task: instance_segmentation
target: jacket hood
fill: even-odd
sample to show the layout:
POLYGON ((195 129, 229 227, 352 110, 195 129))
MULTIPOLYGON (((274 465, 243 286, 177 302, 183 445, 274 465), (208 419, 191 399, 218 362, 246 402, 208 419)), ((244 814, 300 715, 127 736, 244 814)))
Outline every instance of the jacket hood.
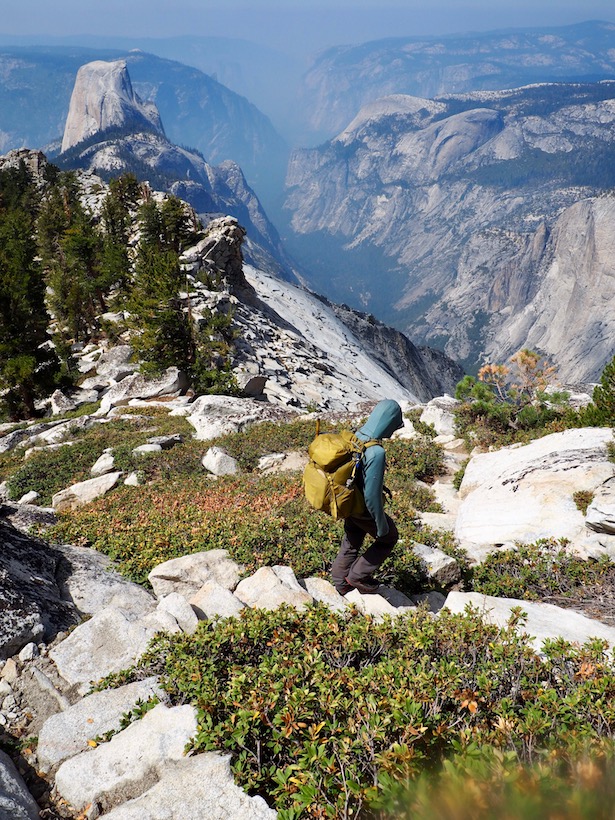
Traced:
POLYGON ((366 423, 356 433, 366 439, 376 439, 389 438, 395 431, 403 426, 403 419, 400 405, 394 400, 386 399, 379 402, 372 411, 366 423))

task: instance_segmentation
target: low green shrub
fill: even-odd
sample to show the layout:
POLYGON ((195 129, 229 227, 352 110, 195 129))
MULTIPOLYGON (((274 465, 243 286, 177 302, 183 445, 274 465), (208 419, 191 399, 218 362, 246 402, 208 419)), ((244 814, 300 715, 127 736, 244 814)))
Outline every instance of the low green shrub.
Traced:
MULTIPOLYGON (((297 474, 251 475, 224 477, 213 482, 202 474, 155 481, 137 488, 122 487, 82 509, 60 515, 58 523, 48 531, 48 537, 59 541, 92 546, 119 562, 120 569, 133 580, 144 583, 153 567, 167 560, 192 552, 220 548, 228 549, 231 557, 252 572, 264 565, 284 564, 292 566, 298 577, 326 576, 342 538, 342 524, 321 513, 312 512, 304 498, 300 478, 297 474)), ((421 587, 420 565, 408 548, 401 543, 385 566, 383 576, 404 591, 413 592, 421 587)), ((397 495, 391 507, 406 545, 417 539, 424 543, 446 537, 418 528, 413 507, 404 506, 409 515, 402 514, 402 500, 397 495)))
POLYGON ((471 460, 468 458, 463 461, 459 468, 455 473, 453 477, 453 487, 459 492, 467 466, 471 460))
POLYGON ((413 480, 432 481, 444 472, 444 452, 442 447, 426 436, 418 436, 409 440, 393 440, 385 444, 388 470, 384 480, 392 486, 395 482, 400 487, 413 480))
POLYGON ((532 764, 553 758, 570 765, 584 752, 600 752, 615 730, 615 668, 601 641, 578 647, 562 641, 546 643, 540 657, 514 628, 523 618, 515 613, 506 629, 484 623, 476 611, 460 616, 443 612, 436 621, 423 609, 381 624, 355 611, 336 613, 319 604, 298 612, 285 606, 273 612, 245 609, 238 618, 201 622, 194 635, 159 635, 139 665, 139 674, 157 674, 172 703, 192 703, 197 707, 199 730, 193 742, 194 753, 217 749, 231 754, 235 778, 246 790, 266 796, 285 820, 306 817, 351 818, 387 807, 396 783, 412 782, 425 771, 437 770, 452 753, 461 765, 487 745, 512 764, 532 764))
POLYGON ((472 582, 474 590, 485 594, 503 597, 536 600, 555 595, 560 596, 572 595, 578 588, 594 584, 612 574, 615 567, 609 559, 589 561, 578 558, 565 549, 565 540, 544 539, 532 544, 518 544, 517 549, 496 551, 488 555, 485 561, 474 569, 472 582))
POLYGON ((437 436, 437 432, 433 424, 426 423, 421 421, 421 416, 423 412, 423 408, 416 408, 408 411, 405 415, 411 422, 416 432, 420 435, 430 438, 434 438, 437 436))
MULTIPOLYGON (((286 424, 280 424, 273 422, 264 422, 250 426, 242 431, 226 435, 214 440, 212 444, 223 447, 230 455, 236 459, 242 469, 249 472, 255 470, 260 457, 272 453, 296 450, 306 451, 309 444, 315 436, 315 421, 294 421, 286 424)), ((328 425, 326 429, 332 431, 344 425, 328 425)))

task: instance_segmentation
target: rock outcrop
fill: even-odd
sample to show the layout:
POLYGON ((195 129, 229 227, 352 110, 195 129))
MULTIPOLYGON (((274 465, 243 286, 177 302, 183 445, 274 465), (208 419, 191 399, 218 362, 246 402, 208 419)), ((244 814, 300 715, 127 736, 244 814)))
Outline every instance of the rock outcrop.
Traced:
POLYGON ((61 150, 64 152, 98 133, 113 129, 138 131, 151 130, 162 133, 162 124, 155 104, 142 102, 133 90, 125 61, 106 62, 100 60, 85 64, 78 71, 71 99, 63 137, 61 150))
POLYGON ((606 446, 612 439, 612 430, 604 428, 588 428, 557 433, 536 440, 525 446, 514 447, 475 456, 467 466, 459 493, 462 499, 457 516, 455 534, 471 555, 480 554, 480 547, 492 550, 495 544, 510 546, 515 542, 531 543, 541 538, 567 538, 579 551, 590 550, 600 542, 591 536, 585 524, 585 517, 576 506, 573 496, 578 491, 593 492, 615 474, 615 466, 609 461, 606 446))
POLYGON ((80 616, 77 610, 62 594, 57 577, 63 557, 61 552, 47 547, 18 531, 0 518, 0 540, 3 546, 0 555, 0 660, 5 659, 16 653, 30 642, 50 641, 59 632, 79 622, 80 616))

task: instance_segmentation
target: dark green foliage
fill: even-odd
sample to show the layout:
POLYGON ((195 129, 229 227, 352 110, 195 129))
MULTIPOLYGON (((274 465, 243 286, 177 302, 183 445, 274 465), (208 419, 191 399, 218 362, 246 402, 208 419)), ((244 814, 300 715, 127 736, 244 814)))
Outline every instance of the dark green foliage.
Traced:
POLYGON ((407 441, 394 440, 386 443, 387 462, 388 470, 386 480, 390 483, 397 482, 398 485, 411 480, 432 481, 444 471, 444 453, 442 447, 434 442, 427 436, 418 436, 407 441))
POLYGON ((66 346, 75 341, 88 341, 98 330, 95 316, 106 309, 106 298, 110 285, 108 273, 102 266, 103 241, 93 224, 92 216, 86 212, 80 200, 80 188, 75 174, 68 172, 60 175, 56 184, 47 191, 38 220, 38 236, 41 256, 51 294, 49 298, 50 308, 58 323, 58 338, 66 346))
POLYGON ((599 138, 587 142, 582 151, 572 152, 545 152, 538 149, 528 149, 518 158, 501 161, 475 169, 472 174, 472 181, 478 184, 507 190, 528 185, 536 186, 542 182, 552 184, 557 180, 562 184, 578 186, 587 186, 604 190, 615 187, 615 147, 599 138))
POLYGON ((202 311, 202 317, 197 327, 193 328, 193 335, 195 344, 194 361, 187 367, 194 389, 200 394, 221 393, 227 395, 239 395, 241 391, 231 370, 231 354, 236 336, 232 320, 232 313, 216 312, 207 309, 202 311))
POLYGON ((130 324, 138 333, 132 338, 135 349, 150 371, 158 372, 174 364, 186 373, 199 393, 222 392, 234 394, 240 392, 230 370, 230 355, 234 338, 231 314, 209 312, 204 314, 198 326, 191 319, 189 306, 180 297, 180 291, 189 289, 186 278, 179 265, 179 255, 185 244, 196 239, 189 214, 180 199, 170 197, 160 206, 150 198, 139 208, 139 220, 141 231, 134 276, 128 302, 128 308, 131 314, 130 324))
POLYGON ((17 168, 1 172, 0 187, 0 388, 9 389, 2 398, 3 408, 12 419, 34 415, 34 400, 60 386, 69 386, 76 376, 71 353, 72 343, 96 341, 105 336, 117 342, 128 329, 134 332, 130 341, 142 361, 146 372, 157 373, 173 365, 184 371, 199 393, 239 393, 231 368, 231 355, 235 338, 231 313, 211 311, 204 314, 197 325, 191 317, 187 277, 180 268, 179 257, 184 248, 199 238, 200 225, 191 209, 172 195, 157 203, 147 185, 141 185, 130 173, 111 181, 98 218, 84 209, 79 178, 75 172, 50 168, 45 178, 35 185, 23 163, 17 168), (108 323, 100 317, 110 308, 132 314, 128 323, 108 323), (141 235, 137 250, 130 246, 137 220, 141 235), (41 347, 52 331, 54 346, 41 347))
POLYGON ((579 413, 579 426, 615 426, 615 357, 605 368, 600 378, 600 382, 594 389, 591 404, 579 413))
POLYGON ((476 591, 495 596, 536 600, 551 596, 572 595, 578 588, 596 584, 602 579, 615 576, 615 568, 609 560, 589 561, 578 558, 565 549, 566 543, 549 539, 526 545, 519 544, 515 550, 504 550, 491 553, 484 562, 473 570, 473 587, 476 591))
POLYGON ((135 209, 140 191, 136 178, 129 173, 110 182, 108 194, 103 204, 101 216, 103 230, 102 251, 100 266, 100 274, 101 286, 108 292, 114 284, 118 287, 120 296, 125 297, 131 272, 131 259, 128 246, 130 228, 132 221, 132 213, 135 209))
POLYGON ((38 203, 38 191, 23 162, 16 168, 0 172, 0 387, 8 391, 2 398, 11 418, 35 415, 34 400, 52 386, 59 371, 59 364, 53 350, 40 346, 48 340, 47 329, 49 322, 45 301, 45 284, 34 235, 34 220, 38 203))
POLYGON ((284 607, 272 612, 246 608, 239 618, 201 622, 195 635, 159 636, 141 662, 139 674, 159 674, 172 703, 192 703, 199 709, 199 730, 193 742, 194 751, 220 750, 231 754, 236 779, 247 790, 265 795, 284 818, 372 816, 371 810, 387 806, 396 783, 413 780, 422 773, 438 767, 454 752, 464 763, 482 747, 491 747, 496 755, 506 753, 508 764, 531 764, 541 758, 570 766, 582 751, 605 749, 615 727, 615 670, 599 641, 577 649, 561 641, 545 645, 542 659, 515 631, 519 613, 505 629, 485 624, 476 612, 461 617, 443 612, 436 621, 423 611, 378 624, 358 612, 337 614, 318 604, 300 613, 284 607))
POLYGON ((142 242, 139 248, 134 278, 127 306, 131 315, 130 324, 138 333, 132 338, 132 345, 139 356, 154 373, 174 365, 186 371, 193 362, 195 355, 191 326, 187 314, 183 311, 179 293, 183 277, 179 268, 178 254, 171 250, 162 250, 154 243, 142 242))

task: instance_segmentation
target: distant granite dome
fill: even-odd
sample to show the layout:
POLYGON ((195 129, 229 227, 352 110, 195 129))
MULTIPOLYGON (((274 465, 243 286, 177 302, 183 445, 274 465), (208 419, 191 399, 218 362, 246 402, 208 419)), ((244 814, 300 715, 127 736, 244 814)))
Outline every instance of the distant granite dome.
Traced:
POLYGON ((155 104, 141 101, 133 89, 125 60, 119 60, 114 62, 96 61, 83 65, 78 71, 72 95, 61 148, 62 153, 97 133, 112 128, 144 128, 164 133, 159 114, 155 104))

